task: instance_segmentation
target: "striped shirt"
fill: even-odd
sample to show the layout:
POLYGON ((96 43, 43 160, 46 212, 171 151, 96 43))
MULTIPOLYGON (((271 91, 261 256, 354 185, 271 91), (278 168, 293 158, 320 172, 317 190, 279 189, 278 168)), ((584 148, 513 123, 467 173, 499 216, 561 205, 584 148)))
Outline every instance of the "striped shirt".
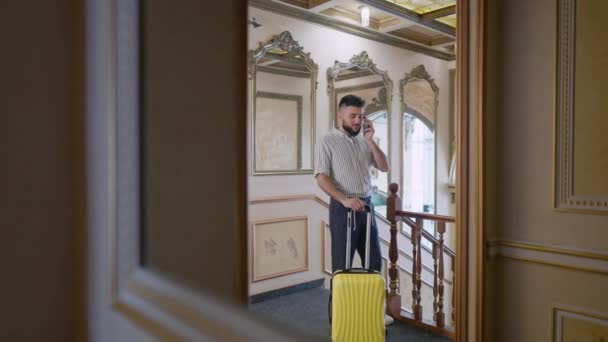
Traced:
POLYGON ((370 171, 370 167, 376 166, 375 160, 368 144, 361 134, 353 137, 346 133, 334 128, 332 131, 323 136, 317 145, 315 156, 316 166, 315 173, 315 177, 320 173, 327 175, 334 183, 337 189, 350 198, 356 197, 361 198, 371 196, 372 190, 370 171))

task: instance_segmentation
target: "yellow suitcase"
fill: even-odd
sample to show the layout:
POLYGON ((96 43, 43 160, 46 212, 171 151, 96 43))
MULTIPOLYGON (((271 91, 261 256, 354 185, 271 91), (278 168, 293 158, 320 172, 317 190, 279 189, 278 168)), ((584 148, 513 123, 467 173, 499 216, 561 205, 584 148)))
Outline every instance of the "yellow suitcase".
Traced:
MULTIPOLYGON (((367 222, 365 268, 338 270, 332 276, 330 286, 331 291, 330 298, 330 310, 329 314, 332 334, 332 341, 337 342, 347 341, 352 342, 369 342, 384 341, 386 334, 386 329, 384 323, 384 317, 386 297, 385 279, 377 271, 369 269, 369 241, 372 210, 367 206, 368 213, 367 222)), ((348 212, 347 222, 347 244, 346 267, 350 267, 350 243, 352 212, 348 212)))

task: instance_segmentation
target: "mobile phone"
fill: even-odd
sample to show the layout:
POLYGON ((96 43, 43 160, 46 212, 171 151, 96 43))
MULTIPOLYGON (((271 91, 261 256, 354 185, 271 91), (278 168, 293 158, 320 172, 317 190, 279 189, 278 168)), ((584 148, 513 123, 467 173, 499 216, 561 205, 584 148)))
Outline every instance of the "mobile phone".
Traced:
POLYGON ((365 117, 364 116, 363 123, 363 133, 365 133, 365 131, 368 127, 369 129, 369 119, 368 119, 365 117))

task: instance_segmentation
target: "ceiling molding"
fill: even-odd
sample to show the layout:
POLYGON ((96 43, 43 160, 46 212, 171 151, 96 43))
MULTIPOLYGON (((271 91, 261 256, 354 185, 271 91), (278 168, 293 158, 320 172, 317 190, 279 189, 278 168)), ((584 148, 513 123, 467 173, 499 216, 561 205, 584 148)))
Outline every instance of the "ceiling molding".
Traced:
MULTIPOLYGON (((358 13, 342 8, 338 7, 334 7, 327 9, 322 13, 334 17, 341 17, 352 20, 355 22, 360 22, 360 16, 358 13)), ((371 29, 378 30, 381 26, 380 21, 372 17, 369 17, 369 26, 371 29)))
POLYGON ((450 15, 456 13, 456 5, 452 5, 447 7, 428 12, 421 15, 422 20, 432 20, 450 15))
POLYGON ((392 16, 390 16, 390 17, 380 20, 379 21, 379 31, 381 32, 385 32, 393 30, 396 27, 401 25, 401 27, 411 26, 413 24, 400 18, 392 16))
POLYGON ((444 46, 455 43, 455 39, 450 37, 444 36, 440 36, 442 37, 439 37, 431 39, 431 46, 444 46))
POLYGON ((309 0, 308 3, 308 9, 309 9, 315 12, 318 12, 336 5, 336 0, 309 0))
POLYGON ((398 37, 417 42, 417 43, 426 45, 431 46, 432 44, 433 39, 430 37, 421 33, 411 30, 407 29, 402 29, 389 32, 388 34, 394 35, 398 37))
POLYGON ((270 0, 250 0, 249 5, 256 8, 321 25, 360 37, 415 52, 421 53, 426 55, 444 60, 452 61, 455 60, 455 55, 427 47, 395 37, 391 36, 345 22, 301 9, 286 5, 270 0))
POLYGON ((411 22, 411 21, 400 18, 394 18, 398 20, 384 24, 380 27, 379 31, 383 33, 388 33, 390 34, 391 32, 411 27, 417 25, 417 24, 411 22))
POLYGON ((281 1, 288 4, 302 8, 307 9, 311 8, 310 7, 309 1, 305 0, 279 0, 281 1))
POLYGON ((422 15, 391 2, 384 0, 357 0, 360 2, 397 16, 403 18, 404 18, 421 25, 433 30, 450 36, 455 38, 456 35, 455 28, 440 22, 433 20, 425 20, 422 15))
POLYGON ((433 38, 428 36, 424 34, 410 29, 406 28, 389 32, 387 33, 389 34, 412 41, 432 47, 440 47, 449 45, 454 43, 456 39, 446 36, 441 36, 433 38))

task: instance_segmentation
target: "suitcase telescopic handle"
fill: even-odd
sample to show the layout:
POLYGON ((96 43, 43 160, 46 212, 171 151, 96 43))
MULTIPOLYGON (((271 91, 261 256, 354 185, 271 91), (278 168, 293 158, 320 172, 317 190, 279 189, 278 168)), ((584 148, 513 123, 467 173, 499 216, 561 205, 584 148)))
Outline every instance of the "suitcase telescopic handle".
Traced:
MULTIPOLYGON (((347 213, 347 227, 346 256, 345 260, 346 262, 344 269, 347 270, 351 268, 351 236, 353 228, 353 224, 356 224, 355 211, 350 208, 347 213)), ((371 221, 371 216, 373 213, 372 206, 368 204, 364 204, 364 208, 367 213, 366 218, 366 242, 364 266, 365 269, 369 269, 370 243, 371 221)))

